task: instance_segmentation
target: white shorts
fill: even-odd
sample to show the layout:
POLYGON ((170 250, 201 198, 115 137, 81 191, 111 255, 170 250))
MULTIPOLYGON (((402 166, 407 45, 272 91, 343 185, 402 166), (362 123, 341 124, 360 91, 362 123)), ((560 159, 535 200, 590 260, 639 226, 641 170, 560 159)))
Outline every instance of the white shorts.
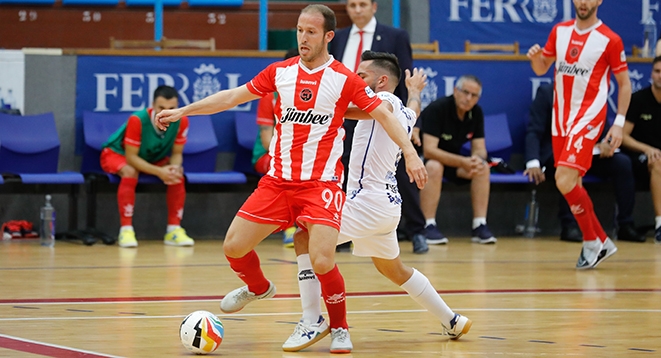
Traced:
POLYGON ((354 200, 347 200, 343 206, 341 227, 338 238, 338 245, 353 240, 353 255, 364 257, 375 257, 385 259, 394 259, 400 254, 399 245, 397 239, 396 229, 400 220, 400 216, 395 216, 384 214, 354 200))

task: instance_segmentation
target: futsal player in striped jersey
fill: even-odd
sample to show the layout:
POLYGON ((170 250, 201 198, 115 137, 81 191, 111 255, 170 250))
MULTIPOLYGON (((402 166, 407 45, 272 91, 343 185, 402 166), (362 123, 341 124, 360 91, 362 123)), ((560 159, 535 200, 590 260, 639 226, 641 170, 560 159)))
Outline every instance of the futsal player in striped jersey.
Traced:
POLYGON ((611 73, 615 76, 618 88, 617 115, 604 140, 610 144, 610 156, 622 143, 624 120, 631 98, 631 86, 622 39, 597 17, 598 8, 603 0, 574 0, 577 18, 554 25, 543 50, 538 44, 532 45, 527 54, 534 72, 540 76, 546 73, 555 62, 552 142, 556 171, 556 186, 565 198, 583 234, 583 246, 576 265, 576 269, 591 269, 615 253, 617 248, 605 232, 595 214, 592 201, 582 184, 582 178, 590 167, 594 147, 605 125, 611 73))
MULTIPOLYGON (((343 218, 337 244, 353 241, 353 255, 370 258, 379 272, 406 291, 418 303, 439 319, 446 334, 454 340, 468 332, 472 324, 471 320, 451 310, 439 295, 425 275, 403 263, 400 258, 396 231, 401 215, 401 200, 395 175, 402 151, 387 135, 383 127, 363 112, 349 110, 345 117, 359 119, 354 132, 347 184, 347 199, 343 208, 343 218)), ((410 136, 420 111, 420 94, 425 85, 426 77, 422 71, 415 69, 413 75, 406 69, 406 83, 409 95, 407 108, 393 93, 400 80, 401 71, 396 57, 392 54, 367 51, 362 54, 357 72, 387 105, 410 136)), ((290 336, 283 345, 283 351, 299 351, 317 342, 329 332, 321 313, 319 281, 312 275, 310 258, 307 252, 308 234, 299 230, 295 235, 295 248, 297 255, 299 287, 303 312, 303 316, 290 336)))
POLYGON ((275 109, 276 123, 273 142, 269 149, 272 157, 269 170, 261 179, 257 188, 240 209, 229 227, 224 242, 223 249, 231 268, 246 285, 227 294, 221 302, 221 310, 226 313, 237 312, 250 302, 274 296, 276 291, 274 284, 264 276, 255 247, 273 232, 288 228, 295 223, 310 236, 310 258, 313 270, 320 283, 330 322, 331 340, 330 353, 349 353, 352 349, 347 323, 344 280, 334 261, 335 248, 341 221, 341 210, 346 196, 340 187, 344 171, 340 161, 343 149, 344 131, 342 127, 344 115, 351 102, 377 120, 395 143, 403 149, 408 176, 422 188, 427 180, 427 173, 407 134, 394 116, 361 78, 332 57, 328 52, 328 43, 333 39, 336 22, 335 15, 326 5, 314 4, 304 8, 298 18, 297 38, 300 55, 268 66, 245 85, 219 92, 187 106, 159 113, 158 122, 162 128, 184 116, 217 113, 278 91, 275 109))

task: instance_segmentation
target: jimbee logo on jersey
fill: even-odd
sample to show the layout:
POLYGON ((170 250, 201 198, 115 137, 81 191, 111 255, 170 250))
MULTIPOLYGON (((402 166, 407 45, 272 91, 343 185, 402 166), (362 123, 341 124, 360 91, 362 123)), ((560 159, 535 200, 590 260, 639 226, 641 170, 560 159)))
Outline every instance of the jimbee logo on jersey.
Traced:
POLYGON ((313 109, 309 109, 306 111, 300 111, 293 107, 288 107, 280 120, 280 123, 292 122, 294 123, 312 125, 314 124, 319 125, 326 125, 332 117, 327 114, 319 114, 314 112, 313 109))
POLYGON ((312 89, 304 88, 300 93, 299 95, 300 99, 306 102, 310 101, 312 99, 313 95, 312 89))
POLYGON ((375 97, 376 95, 373 91, 369 86, 366 86, 365 89, 365 91, 368 97, 371 98, 375 97))

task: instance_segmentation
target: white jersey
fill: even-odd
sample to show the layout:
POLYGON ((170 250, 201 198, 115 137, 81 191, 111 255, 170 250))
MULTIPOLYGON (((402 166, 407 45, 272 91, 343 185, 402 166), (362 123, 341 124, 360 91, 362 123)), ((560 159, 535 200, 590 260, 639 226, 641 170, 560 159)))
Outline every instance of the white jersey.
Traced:
MULTIPOLYGON (((398 190, 395 174, 402 153, 399 147, 388 135, 384 128, 375 120, 359 120, 355 128, 354 133, 347 185, 347 201, 358 200, 385 214, 396 216, 401 215, 401 197, 398 190)), ((390 102, 393 108, 394 115, 407 132, 410 139, 417 118, 414 111, 404 106, 400 99, 390 92, 378 92, 378 96, 381 100, 390 102)))

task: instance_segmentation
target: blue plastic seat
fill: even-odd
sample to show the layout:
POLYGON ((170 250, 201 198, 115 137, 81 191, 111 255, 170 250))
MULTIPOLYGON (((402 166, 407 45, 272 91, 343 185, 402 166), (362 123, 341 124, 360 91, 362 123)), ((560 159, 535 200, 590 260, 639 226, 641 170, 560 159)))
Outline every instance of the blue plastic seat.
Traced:
POLYGON ((54 117, 52 113, 45 114, 20 116, 0 114, 0 173, 16 174, 24 184, 84 184, 84 178, 80 173, 72 172, 58 172, 58 164, 60 144, 54 117))
MULTIPOLYGON (((504 113, 491 115, 486 115, 484 119, 485 145, 489 156, 501 158, 507 162, 509 161, 511 154, 512 141, 508 123, 507 115, 504 113)), ((469 140, 462 147, 462 154, 466 155, 470 154, 471 144, 469 140)))
MULTIPOLYGON (((195 116, 188 119, 190 124, 187 143, 184 147, 183 157, 186 180, 190 183, 212 183, 242 184, 247 182, 247 178, 242 173, 226 172, 215 172, 218 140, 217 142, 210 116, 195 116)), ((123 113, 101 113, 85 111, 83 117, 84 146, 81 172, 87 174, 106 174, 111 183, 117 183, 121 180, 117 175, 107 174, 101 169, 99 160, 103 144, 121 125, 127 121, 129 114, 123 113)), ((142 173, 139 177, 139 183, 150 184, 163 182, 157 177, 142 173)))

